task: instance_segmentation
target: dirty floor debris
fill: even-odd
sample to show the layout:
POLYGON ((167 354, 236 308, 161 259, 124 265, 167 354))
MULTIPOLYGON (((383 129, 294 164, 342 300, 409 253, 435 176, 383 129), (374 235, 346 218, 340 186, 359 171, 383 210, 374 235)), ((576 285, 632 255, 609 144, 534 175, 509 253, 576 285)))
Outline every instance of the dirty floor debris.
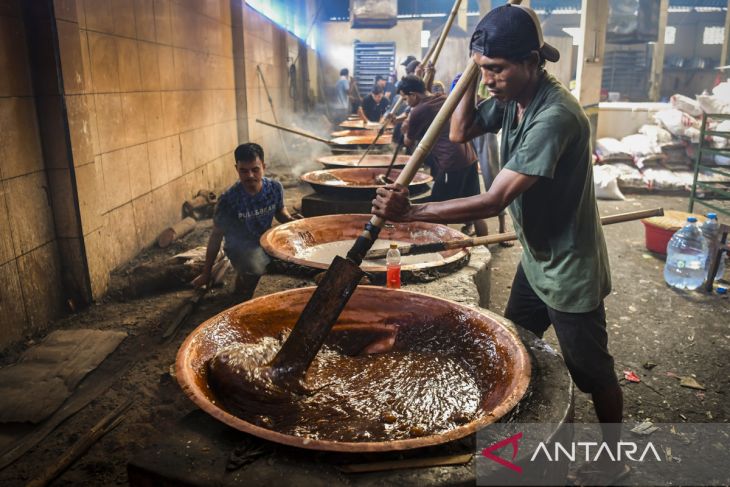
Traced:
MULTIPOLYGON (((625 418, 631 428, 646 422, 727 422, 730 415, 728 360, 730 349, 730 300, 717 294, 685 293, 669 289, 662 280, 663 260, 645 250, 643 226, 638 221, 605 227, 612 269, 613 291, 606 300, 610 345, 624 392, 625 418), (641 382, 624 381, 624 370, 633 371, 641 382)), ((162 334, 178 308, 193 293, 188 289, 142 299, 126 300, 113 287, 104 301, 56 323, 58 329, 93 329, 125 332, 128 336, 110 357, 129 361, 128 369, 99 397, 60 425, 24 457, 0 472, 0 485, 23 485, 70 447, 102 418, 130 397, 133 401, 123 422, 93 445, 88 452, 55 481, 53 485, 123 485, 127 483, 126 463, 135 453, 148 446, 154 437, 170 427, 195 408, 175 383, 173 364, 178 347, 187 333, 207 318, 237 302, 230 294, 234 280, 229 273, 226 287, 213 290, 200 304, 171 340, 162 340, 162 334)), ((503 313, 520 250, 517 244, 514 248, 493 247, 491 295, 491 310, 503 313)), ((603 215, 661 206, 667 209, 686 210, 687 198, 629 195, 626 201, 600 201, 599 206, 603 215)), ((198 245, 205 245, 210 228, 209 222, 203 222, 191 233, 164 250, 153 249, 138 256, 134 263, 152 263, 198 245)), ((589 397, 578 393, 576 397, 576 422, 595 422, 589 397)), ((0 360, 0 366, 16 362, 23 349, 8 351, 0 360)), ((287 207, 300 200, 302 188, 287 188, 287 207)), ((312 284, 303 277, 280 276, 292 287, 312 284)), ((0 428, 0 450, 7 446, 13 434, 12 429, 0 428)), ((633 469, 632 480, 640 483, 644 471, 633 469)), ((268 293, 266 280, 262 280, 256 295, 268 293)), ((557 348, 554 334, 550 330, 545 339, 557 348)), ((495 219, 489 221, 490 230, 497 230, 495 219)), ((38 342, 42 336, 27 337, 38 342)))

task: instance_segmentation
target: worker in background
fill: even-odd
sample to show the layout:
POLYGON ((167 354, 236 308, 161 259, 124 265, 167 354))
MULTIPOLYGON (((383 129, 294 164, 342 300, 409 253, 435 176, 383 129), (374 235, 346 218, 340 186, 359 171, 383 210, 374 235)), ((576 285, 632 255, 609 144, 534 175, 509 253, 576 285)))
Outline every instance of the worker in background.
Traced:
POLYGON ((259 244, 260 237, 271 225, 274 218, 282 223, 294 220, 284 205, 283 188, 280 182, 264 177, 265 172, 264 151, 260 145, 253 143, 244 143, 234 150, 235 166, 239 180, 223 193, 217 203, 213 219, 213 229, 208 242, 205 263, 201 274, 192 281, 194 286, 199 287, 211 284, 211 270, 220 249, 221 243, 224 242, 224 251, 237 273, 234 292, 245 301, 252 297, 260 278, 265 272, 270 260, 259 244))
POLYGON ((409 204, 407 188, 394 184, 378 189, 372 213, 391 221, 419 221, 453 223, 496 216, 508 206, 523 253, 515 275, 504 316, 540 337, 552 323, 567 367, 578 388, 592 396, 593 405, 603 433, 603 440, 612 452, 582 466, 577 473, 577 485, 613 485, 630 472, 627 464, 614 460, 618 452, 623 411, 623 397, 614 368, 614 360, 609 352, 604 299, 611 291, 611 281, 607 251, 596 202, 593 184, 589 120, 576 100, 543 66, 546 61, 557 62, 560 56, 557 50, 544 42, 538 16, 529 8, 509 4, 492 10, 477 25, 470 42, 470 55, 479 68, 491 97, 477 109, 474 104, 476 84, 470 85, 451 118, 450 139, 461 144, 485 133, 502 131, 501 168, 488 192, 467 198, 416 205, 409 204))
POLYGON ((335 86, 336 98, 336 104, 335 109, 338 111, 337 116, 338 120, 344 120, 347 116, 350 104, 350 86, 349 71, 346 67, 340 70, 340 77, 335 86))
POLYGON ((404 67, 405 73, 405 75, 409 74, 413 74, 412 72, 410 73, 408 71, 408 67, 410 63, 417 60, 415 56, 411 55, 409 55, 399 64, 404 67))
MULTIPOLYGON (((470 143, 455 143, 449 140, 449 127, 445 126, 434 143, 429 156, 434 183, 429 201, 445 201, 479 194, 480 189, 476 162, 477 157, 470 143)), ((423 80, 415 75, 408 75, 401 80, 398 86, 400 96, 404 98, 411 110, 401 129, 404 135, 404 145, 412 149, 424 136, 446 99, 445 94, 432 94, 427 92, 423 80)), ((477 235, 486 235, 487 227, 483 220, 475 219, 474 223, 477 235)))
POLYGON ((386 112, 390 102, 385 98, 383 90, 380 86, 375 85, 370 94, 363 99, 362 104, 358 110, 358 114, 365 123, 370 122, 380 122, 381 119, 386 112))

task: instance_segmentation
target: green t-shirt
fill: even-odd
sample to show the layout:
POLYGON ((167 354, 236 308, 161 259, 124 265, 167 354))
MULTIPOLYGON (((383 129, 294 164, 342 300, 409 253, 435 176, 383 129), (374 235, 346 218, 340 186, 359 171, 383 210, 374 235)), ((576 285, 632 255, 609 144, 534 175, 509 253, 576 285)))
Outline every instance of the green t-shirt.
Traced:
POLYGON ((540 176, 539 180, 525 192, 517 197, 509 206, 515 229, 524 250, 521 261, 527 278, 536 294, 549 306, 559 311, 576 313, 594 310, 611 290, 609 261, 594 192, 590 140, 590 127, 587 117, 575 98, 553 77, 547 74, 541 79, 537 93, 524 112, 522 121, 517 123, 517 102, 502 104, 491 98, 479 106, 480 122, 485 129, 495 132, 502 128, 501 149, 502 167, 526 175, 540 176))

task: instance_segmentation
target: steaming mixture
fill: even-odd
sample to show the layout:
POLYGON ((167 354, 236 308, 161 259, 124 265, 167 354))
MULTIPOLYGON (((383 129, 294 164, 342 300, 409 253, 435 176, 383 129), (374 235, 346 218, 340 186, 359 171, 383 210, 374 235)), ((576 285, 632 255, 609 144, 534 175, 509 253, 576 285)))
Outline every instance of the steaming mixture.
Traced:
MULTIPOLYGON (((321 244, 301 249, 296 252, 295 256, 301 259, 324 264, 330 264, 336 255, 344 257, 354 244, 355 239, 349 239, 321 244)), ((424 263, 435 263, 440 264, 445 263, 442 255, 437 252, 413 255, 403 255, 401 258, 401 265, 406 265, 424 263)), ((372 249, 385 249, 389 247, 391 242, 398 244, 399 247, 411 244, 409 242, 394 240, 376 240, 373 245, 372 249)), ((363 266, 385 266, 387 262, 383 259, 363 260, 363 266)))
POLYGON ((284 395, 278 390, 262 395, 244 383, 251 374, 252 358, 257 355, 259 365, 273 357, 282 342, 269 336, 248 344, 235 344, 221 351, 209 364, 209 381, 213 390, 230 411, 248 422, 286 434, 315 439, 343 441, 379 441, 412 438, 442 433, 472 421, 485 414, 483 400, 491 395, 497 384, 504 381, 505 368, 498 363, 496 346, 492 337, 468 325, 465 319, 448 321, 459 325, 440 327, 436 316, 431 324, 399 325, 394 347, 388 352, 349 356, 338 351, 337 342, 325 344, 308 370, 305 386, 308 391, 289 391, 284 395))

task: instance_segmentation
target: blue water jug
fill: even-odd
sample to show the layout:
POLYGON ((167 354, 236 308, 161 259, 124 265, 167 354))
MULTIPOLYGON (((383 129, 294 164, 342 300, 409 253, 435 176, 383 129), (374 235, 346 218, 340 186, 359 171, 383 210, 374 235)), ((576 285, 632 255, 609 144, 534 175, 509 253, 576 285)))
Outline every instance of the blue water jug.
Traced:
POLYGON ((676 232, 668 242, 666 263, 664 269, 664 279, 670 286, 680 289, 693 290, 699 288, 705 280, 708 251, 707 243, 700 229, 697 225, 697 218, 689 217, 686 225, 676 232))

